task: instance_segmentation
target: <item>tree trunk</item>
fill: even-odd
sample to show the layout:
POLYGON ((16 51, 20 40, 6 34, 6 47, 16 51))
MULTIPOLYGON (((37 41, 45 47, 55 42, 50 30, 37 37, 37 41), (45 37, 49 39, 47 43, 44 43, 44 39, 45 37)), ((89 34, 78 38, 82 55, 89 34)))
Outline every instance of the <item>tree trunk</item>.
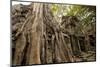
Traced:
MULTIPOLYGON (((53 63, 70 62, 74 62, 72 49, 71 44, 68 44, 66 43, 65 38, 62 31, 59 29, 61 29, 59 25, 56 20, 55 20, 53 15, 50 9, 50 5, 45 4, 41 3, 33 3, 32 6, 33 7, 32 14, 29 15, 26 20, 18 30, 15 36, 17 38, 16 41, 15 52, 14 63, 12 64, 18 65, 35 64, 40 64, 53 63)), ((69 43, 69 41, 67 42, 69 43)))

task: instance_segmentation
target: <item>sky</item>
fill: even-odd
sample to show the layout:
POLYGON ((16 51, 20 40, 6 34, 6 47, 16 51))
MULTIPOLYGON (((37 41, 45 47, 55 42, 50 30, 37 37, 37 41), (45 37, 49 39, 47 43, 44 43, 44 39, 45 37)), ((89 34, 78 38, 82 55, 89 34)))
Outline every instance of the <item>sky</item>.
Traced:
POLYGON ((29 5, 31 2, 24 2, 12 1, 12 5, 19 4, 29 5))

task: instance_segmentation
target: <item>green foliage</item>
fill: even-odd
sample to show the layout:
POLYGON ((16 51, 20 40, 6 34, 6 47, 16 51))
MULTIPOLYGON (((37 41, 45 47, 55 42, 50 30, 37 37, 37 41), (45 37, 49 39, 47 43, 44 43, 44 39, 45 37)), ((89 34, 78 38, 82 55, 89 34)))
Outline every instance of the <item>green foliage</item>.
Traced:
POLYGON ((77 32, 87 33, 88 30, 92 29, 92 25, 93 26, 95 27, 96 15, 96 10, 92 8, 96 8, 92 6, 93 7, 89 6, 77 5, 65 5, 57 4, 53 4, 51 8, 52 8, 52 10, 53 14, 57 17, 58 16, 59 18, 59 14, 61 16, 76 16, 78 18, 79 22, 78 25, 80 26, 77 26, 77 32))

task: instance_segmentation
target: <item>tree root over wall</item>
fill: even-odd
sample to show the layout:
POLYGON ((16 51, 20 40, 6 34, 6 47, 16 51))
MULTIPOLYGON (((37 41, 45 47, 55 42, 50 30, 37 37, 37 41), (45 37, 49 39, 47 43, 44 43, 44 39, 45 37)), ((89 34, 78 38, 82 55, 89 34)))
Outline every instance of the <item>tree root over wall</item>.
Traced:
MULTIPOLYGON (((16 10, 15 14, 12 10, 12 21, 13 19, 12 28, 12 43, 13 41, 12 47, 13 45, 12 64, 15 65, 21 65, 38 64, 54 63, 69 62, 74 62, 76 61, 74 53, 72 47, 71 43, 70 36, 62 32, 60 25, 57 22, 54 18, 54 17, 50 9, 50 5, 41 3, 32 3, 31 5, 26 7, 27 8, 20 7, 20 10, 16 9, 16 10), (17 21, 16 19, 17 17, 17 21)), ((76 51, 79 52, 81 51, 76 51)), ((21 6, 23 6, 22 4, 21 6)))

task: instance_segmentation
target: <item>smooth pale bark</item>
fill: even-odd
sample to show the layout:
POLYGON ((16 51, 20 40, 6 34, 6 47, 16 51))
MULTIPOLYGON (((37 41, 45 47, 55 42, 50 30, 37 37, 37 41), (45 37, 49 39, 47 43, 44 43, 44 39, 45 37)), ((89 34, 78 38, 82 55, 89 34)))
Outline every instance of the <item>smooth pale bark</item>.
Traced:
POLYGON ((43 20, 43 4, 41 3, 34 3, 33 13, 35 14, 35 18, 33 22, 31 36, 32 40, 32 44, 31 48, 32 46, 31 50, 29 62, 29 64, 41 64, 40 57, 40 49, 41 41, 40 43, 41 39, 40 41, 41 37, 42 29, 43 24, 42 26, 43 20))
MULTIPOLYGON (((15 50, 16 48, 15 55, 14 64, 18 65, 23 64, 21 65, 30 64, 42 64, 49 63, 70 62, 74 62, 72 49, 71 44, 68 44, 66 42, 63 34, 59 25, 56 20, 55 20, 50 8, 50 5, 41 3, 33 3, 32 6, 33 8, 32 13, 26 20, 19 31, 16 36, 17 36, 21 35, 20 36, 16 42, 16 46, 15 50)), ((69 41, 67 42, 69 43, 69 41)))

